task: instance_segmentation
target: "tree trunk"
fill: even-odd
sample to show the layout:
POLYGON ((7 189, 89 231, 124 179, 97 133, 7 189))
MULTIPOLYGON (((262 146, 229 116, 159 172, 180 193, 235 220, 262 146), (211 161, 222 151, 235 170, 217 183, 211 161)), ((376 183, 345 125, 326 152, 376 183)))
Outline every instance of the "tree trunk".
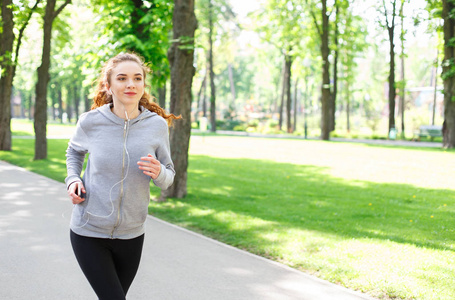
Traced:
MULTIPOLYGON (((56 121, 58 117, 58 100, 56 88, 54 88, 50 90, 50 96, 52 100, 52 107, 51 105, 52 115, 53 121, 56 121)), ((55 87, 57 86, 55 83, 55 87)))
MULTIPOLYGON (((145 30, 145 23, 140 21, 142 18, 147 11, 145 6, 144 5, 143 0, 131 0, 134 6, 134 8, 131 13, 130 16, 130 22, 135 36, 139 38, 139 40, 143 41, 147 39, 146 33, 145 30)), ((140 53, 140 49, 134 48, 136 49, 129 49, 131 50, 140 53)))
POLYGON ((84 111, 87 112, 90 110, 90 102, 88 97, 88 93, 86 89, 84 87, 84 91, 83 95, 84 99, 84 105, 85 103, 84 107, 85 107, 84 111))
POLYGON ((19 31, 15 49, 15 58, 14 62, 12 61, 13 53, 13 45, 15 40, 15 36, 13 31, 14 27, 14 22, 12 10, 11 8, 13 5, 11 0, 2 0, 1 5, 1 11, 2 29, 0 35, 1 44, 0 45, 0 56, 2 59, 0 63, 0 69, 2 70, 2 74, 0 77, 0 150, 11 150, 12 143, 11 138, 11 97, 13 86, 13 81, 15 74, 22 39, 25 29, 28 24, 32 14, 36 9, 40 0, 37 0, 35 4, 30 10, 30 12, 19 31))
MULTIPOLYGON (((401 136, 404 140, 405 136, 405 125, 404 120, 405 100, 405 73, 404 50, 401 51, 403 51, 401 55, 401 79, 400 77, 401 83, 401 88, 399 100, 399 107, 401 118, 401 136)), ((404 43, 402 41, 402 48, 404 43)))
POLYGON ((165 109, 166 99, 166 86, 167 82, 163 82, 165 83, 158 89, 158 96, 159 106, 165 109))
POLYGON ((50 56, 51 46, 52 23, 55 18, 71 0, 66 0, 59 9, 55 11, 56 0, 48 0, 46 5, 43 28, 43 47, 41 64, 37 71, 38 75, 38 80, 36 86, 35 115, 34 125, 35 135, 35 160, 43 159, 47 158, 47 140, 46 136, 47 114, 47 87, 49 79, 50 56))
POLYGON ((15 75, 17 64, 18 66, 19 52, 20 48, 25 29, 26 29, 34 11, 36 11, 37 7, 41 0, 36 0, 35 5, 31 8, 29 13, 25 20, 25 21, 19 31, 19 32, 16 44, 15 53, 15 60, 13 66, 13 76, 12 74, 13 80, 15 75))
POLYGON ((281 100, 279 108, 279 128, 280 132, 282 130, 283 120, 283 114, 284 104, 286 92, 287 73, 287 67, 286 69, 287 64, 286 55, 284 58, 283 70, 282 75, 283 76, 282 81, 282 87, 281 100))
POLYGON ((339 48, 338 50, 339 43, 338 38, 339 32, 338 28, 339 18, 339 5, 338 1, 335 1, 335 14, 336 12, 335 26, 334 43, 335 49, 334 53, 333 72, 333 90, 331 94, 330 105, 330 131, 334 131, 336 124, 336 115, 335 117, 336 109, 336 103, 338 83, 338 68, 339 48))
MULTIPOLYGON (((444 80, 444 113, 443 136, 443 148, 455 148, 455 101, 451 99, 455 97, 455 77, 453 76, 443 76, 444 80)), ((443 29, 444 33, 444 40, 445 44, 444 51, 444 61, 453 61, 455 58, 455 48, 450 40, 453 40, 455 36, 455 21, 452 17, 455 9, 455 4, 451 1, 447 0, 443 0, 443 9, 442 14, 444 21, 443 29)), ((453 62, 450 64, 443 63, 443 74, 450 73, 453 66, 453 62)))
POLYGON ((191 90, 193 78, 195 71, 193 64, 194 48, 194 33, 197 26, 197 22, 194 11, 194 0, 174 0, 173 23, 173 42, 169 50, 168 54, 171 70, 171 99, 170 112, 180 116, 184 119, 176 120, 174 126, 170 132, 170 139, 171 151, 176 173, 173 184, 166 190, 161 190, 160 200, 163 201, 167 198, 172 197, 182 198, 186 196, 187 192, 187 178, 188 156, 189 141, 191 132, 191 111, 192 95, 191 90), (183 36, 186 42, 181 49, 182 42, 180 40, 183 36))
POLYGON ((74 104, 75 108, 74 108, 76 119, 76 123, 79 118, 79 111, 80 95, 78 85, 78 83, 76 82, 73 88, 74 104))
POLYGON ((292 132, 292 128, 291 107, 292 102, 291 93, 291 68, 293 60, 292 56, 288 55, 285 56, 286 62, 286 72, 287 76, 286 77, 286 95, 287 99, 286 104, 287 111, 286 109, 287 128, 287 132, 290 133, 292 132))
POLYGON ((404 5, 405 1, 403 0, 401 2, 400 8, 401 30, 400 38, 401 42, 401 88, 399 102, 399 107, 401 118, 401 138, 405 140, 405 122, 404 118, 405 102, 405 90, 406 86, 405 77, 405 62, 404 58, 405 58, 404 44, 405 38, 404 33, 405 35, 404 22, 404 5))
POLYGON ((388 29, 389 33, 390 45, 390 59, 389 80, 388 79, 389 87, 389 94, 388 92, 389 100, 389 131, 393 128, 395 128, 395 99, 396 95, 395 82, 395 57, 393 37, 394 33, 394 29, 393 27, 388 29))
POLYGON ((346 84, 346 104, 347 120, 346 118, 347 124, 347 131, 349 134, 350 130, 350 90, 349 81, 347 81, 346 84))
POLYGON ((12 55, 14 39, 14 34, 13 30, 14 28, 13 13, 11 8, 13 4, 11 0, 2 0, 1 5, 2 29, 0 32, 0 56, 3 60, 0 60, 0 67, 2 71, 2 75, 0 77, 0 150, 6 150, 10 151, 12 146, 11 133, 11 98, 13 78, 13 68, 12 55))
POLYGON ((60 85, 58 85, 56 86, 57 90, 58 108, 58 116, 60 120, 60 123, 63 123, 63 103, 62 94, 62 90, 60 85))
POLYGON ((67 88, 66 87, 67 93, 66 110, 68 121, 70 124, 73 117, 73 102, 75 101, 72 101, 73 97, 73 92, 71 87, 67 88))
POLYGON ((26 109, 25 105, 26 93, 23 93, 21 96, 21 118, 25 118, 26 117, 25 110, 26 109))
POLYGON ((439 55, 439 47, 437 50, 436 61, 435 59, 436 65, 434 71, 434 85, 433 102, 432 121, 432 125, 435 125, 435 118, 437 102, 437 89, 438 77, 439 55))
MULTIPOLYGON (((205 93, 207 77, 207 71, 205 74, 198 93, 197 100, 197 106, 195 114, 195 120, 196 122, 199 118, 199 114, 203 109, 205 93)), ((204 116, 205 118, 205 115, 204 116)))
POLYGON ((33 111, 34 105, 34 100, 33 102, 34 97, 34 93, 30 93, 29 96, 29 113, 28 117, 29 115, 29 120, 30 120, 34 119, 32 117, 34 113, 33 111))
POLYGON ((384 3, 385 15, 386 21, 389 39, 389 49, 390 55, 389 74, 388 81, 389 87, 388 97, 389 107, 389 121, 388 134, 392 128, 396 129, 395 122, 395 99, 396 95, 395 76, 395 63, 394 40, 395 19, 396 11, 396 0, 394 0, 392 6, 393 4, 392 19, 390 24, 388 21, 387 16, 387 12, 385 8, 385 4, 384 3))
POLYGON ((298 94, 301 94, 299 93, 298 92, 298 84, 299 80, 298 77, 295 81, 294 88, 294 99, 293 108, 294 106, 293 115, 293 123, 292 132, 296 131, 297 127, 297 121, 298 103, 298 94))
POLYGON ((304 114, 304 136, 306 140, 308 136, 308 113, 310 105, 309 102, 310 102, 309 99, 310 96, 309 91, 309 75, 306 75, 305 80, 305 87, 304 106, 303 110, 304 114))
MULTIPOLYGON (((208 78, 210 70, 210 66, 208 62, 207 61, 206 70, 206 79, 204 83, 203 91, 202 96, 202 105, 203 117, 207 117, 207 86, 208 78)), ((207 57, 209 54, 210 53, 207 53, 207 57)))
POLYGON ((211 131, 214 132, 216 131, 216 93, 214 80, 213 57, 213 38, 212 40, 213 32, 213 11, 212 0, 209 0, 209 52, 210 84, 211 89, 210 100, 210 113, 211 131))
POLYGON ((206 93, 207 85, 207 81, 205 81, 203 94, 202 95, 202 105, 203 117, 207 118, 207 97, 206 93))
POLYGON ((330 68, 329 55, 329 17, 327 14, 327 0, 322 0, 322 20, 321 45, 321 52, 323 64, 322 76, 321 97, 321 140, 329 140, 330 136, 330 101, 331 97, 330 86, 330 76, 329 72, 330 68))
POLYGON ((47 113, 47 87, 49 80, 50 54, 51 48, 51 39, 53 16, 55 8, 55 4, 56 0, 48 0, 45 10, 44 22, 43 26, 44 36, 43 41, 42 62, 37 71, 38 75, 38 80, 36 86, 36 91, 35 114, 34 120, 35 140, 35 160, 43 159, 47 158, 47 142, 46 135, 47 113))
POLYGON ((231 104, 229 106, 229 117, 231 120, 234 115, 235 111, 235 106, 236 94, 235 85, 234 81, 233 76, 232 64, 230 62, 228 65, 228 72, 230 84, 230 88, 231 92, 232 100, 231 104))

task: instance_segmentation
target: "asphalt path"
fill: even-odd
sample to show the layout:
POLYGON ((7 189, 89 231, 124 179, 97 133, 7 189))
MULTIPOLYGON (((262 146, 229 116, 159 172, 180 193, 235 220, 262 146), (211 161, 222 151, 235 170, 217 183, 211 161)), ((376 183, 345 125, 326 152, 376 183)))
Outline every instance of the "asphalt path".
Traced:
MULTIPOLYGON (((146 233, 142 260, 137 276, 131 287, 127 298, 133 300, 221 300, 225 299, 240 300, 296 299, 303 300, 349 300, 372 299, 368 296, 319 279, 283 265, 257 256, 224 244, 150 216, 146 222, 146 233)), ((0 299, 22 299, 26 300, 45 299, 97 299, 79 268, 73 254, 69 240, 69 222, 72 206, 67 196, 64 184, 1 161, 0 163, 0 299)))

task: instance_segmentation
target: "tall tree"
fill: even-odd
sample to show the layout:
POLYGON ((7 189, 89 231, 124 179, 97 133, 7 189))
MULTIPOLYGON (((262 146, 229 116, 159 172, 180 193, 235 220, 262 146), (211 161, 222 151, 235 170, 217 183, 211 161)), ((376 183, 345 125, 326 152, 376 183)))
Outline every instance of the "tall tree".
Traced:
POLYGON ((444 21, 443 29, 444 33, 444 61, 442 64, 443 68, 442 77, 444 81, 444 113, 443 136, 443 146, 446 148, 455 148, 455 61, 455 42, 454 44, 455 36, 455 0, 442 0, 443 4, 442 17, 444 21))
POLYGON ((198 44, 205 50, 199 51, 206 60, 199 62, 207 67, 207 82, 210 87, 209 102, 210 100, 210 130, 215 132, 216 130, 218 87, 219 82, 218 78, 218 74, 215 74, 215 68, 219 63, 221 55, 214 55, 221 49, 215 45, 221 42, 227 49, 226 42, 229 37, 233 21, 235 24, 235 15, 228 1, 224 0, 201 0, 197 2, 197 8, 196 12, 198 19, 199 29, 197 35, 198 44))
POLYGON ((400 90, 399 99, 399 105, 398 107, 401 118, 401 136, 404 140, 405 136, 405 122, 404 118, 405 110, 405 89, 406 85, 405 76, 405 46, 404 48, 405 40, 406 30, 404 26, 404 21, 405 17, 404 12, 404 7, 406 0, 399 0, 401 1, 399 13, 401 24, 400 36, 401 52, 400 56, 401 70, 401 76, 399 84, 399 92, 400 90))
POLYGON ((389 41, 389 55, 390 59, 389 66, 389 72, 388 83, 389 89, 388 93, 389 113, 388 133, 393 128, 395 128, 395 102, 396 94, 395 71, 395 45, 394 41, 395 29, 396 24, 395 23, 396 14, 397 0, 387 0, 387 5, 386 0, 382 0, 383 11, 385 23, 384 27, 387 29, 389 41))
POLYGON ((228 76, 229 80, 230 88, 232 99, 229 105, 229 117, 231 120, 235 113, 236 92, 236 91, 233 73, 233 67, 231 62, 229 62, 228 65, 228 76))
POLYGON ((45 11, 43 29, 43 47, 41 64, 37 71, 38 79, 36 86, 35 118, 34 120, 35 140, 35 154, 34 159, 37 160, 47 158, 47 139, 46 135, 47 117, 47 89, 49 78, 50 57, 52 33, 52 26, 55 19, 59 14, 72 0, 66 0, 56 11, 56 0, 47 0, 45 11))
POLYGON ((11 104, 10 100, 12 91, 13 73, 13 60, 14 26, 12 4, 12 0, 2 0, 1 5, 1 16, 2 18, 1 23, 2 27, 0 33, 0 67, 1 71, 0 78, 0 150, 11 150, 11 104))
POLYGON ((286 70, 286 58, 283 63, 282 75, 281 98, 279 108, 279 122, 278 124, 280 132, 282 130, 283 120, 283 111, 285 103, 286 88, 287 78, 285 77, 288 77, 286 70))
MULTIPOLYGON (((332 79, 333 84, 330 101, 330 131, 335 130, 335 126, 336 122, 335 118, 336 112, 336 103, 338 84, 338 71, 339 49, 339 30, 340 8, 342 0, 335 0, 334 7, 335 5, 335 21, 333 22, 334 28, 333 53, 334 51, 333 58, 334 56, 333 65, 333 72, 332 76, 333 80, 332 79)), ((350 3, 347 0, 346 3, 350 3)))
POLYGON ((170 45, 169 40, 171 34, 173 1, 163 0, 145 1, 147 0, 125 0, 121 1, 99 0, 93 0, 96 12, 101 11, 102 16, 98 22, 99 26, 103 28, 102 39, 109 41, 105 53, 101 53, 99 59, 106 60, 121 51, 132 51, 142 56, 148 64, 152 72, 148 78, 150 81, 153 92, 158 97, 160 105, 165 106, 166 85, 170 75, 169 63, 167 56, 167 51, 170 45))
POLYGON ((214 132, 216 131, 216 95, 215 78, 213 60, 213 30, 214 32, 213 7, 212 0, 209 0, 208 5, 208 12, 209 34, 209 40, 208 59, 210 86, 211 93, 210 94, 210 117, 211 131, 214 132))
POLYGON ((297 114, 299 106, 298 99, 300 94, 300 90, 298 89, 299 79, 300 78, 297 78, 294 83, 294 87, 293 106, 293 125, 292 132, 294 132, 297 128, 297 114))
POLYGON ((330 64, 329 57, 330 53, 329 42, 329 19, 330 15, 327 9, 327 0, 322 0, 321 3, 322 7, 320 11, 320 14, 322 21, 320 26, 315 10, 316 5, 308 0, 305 0, 309 11, 313 19, 314 24, 321 41, 320 48, 322 59, 322 74, 321 97, 321 140, 329 140, 331 128, 330 127, 330 103, 331 99, 330 76, 330 64))
POLYGON ((171 68, 171 100, 170 111, 177 115, 181 115, 183 119, 175 121, 175 126, 171 129, 170 136, 171 151, 176 173, 173 184, 166 190, 161 190, 160 200, 165 200, 166 198, 173 197, 181 198, 186 196, 187 192, 187 178, 188 156, 189 140, 191 132, 191 111, 192 95, 191 91, 193 78, 195 71, 193 64, 194 50, 194 34, 197 26, 197 22, 194 10, 194 0, 175 0, 173 15, 173 42, 169 50, 168 55, 171 68))
POLYGON ((366 26, 363 18, 352 14, 352 12, 348 10, 344 16, 345 17, 344 22, 340 23, 340 52, 341 74, 340 79, 343 84, 342 89, 344 89, 345 96, 346 122, 347 131, 349 132, 351 128, 350 122, 351 108, 355 106, 351 101, 352 89, 356 87, 356 80, 358 71, 357 68, 357 57, 363 53, 368 46, 367 41, 367 35, 366 26))
POLYGON ((282 0, 268 0, 263 11, 258 12, 257 21, 258 25, 256 28, 262 38, 280 51, 283 59, 281 104, 279 106, 279 129, 281 130, 284 122, 283 111, 286 106, 287 128, 288 133, 293 131, 291 112, 292 101, 291 94, 291 85, 292 77, 291 70, 293 62, 298 54, 296 50, 302 41, 303 43, 301 34, 303 30, 302 10, 300 1, 292 0, 288 1, 282 0))
POLYGON ((8 0, 2 0, 1 5, 1 14, 2 18, 0 34, 0 40, 2 41, 0 45, 0 68, 3 72, 0 75, 0 150, 11 150, 11 105, 10 101, 16 69, 18 62, 19 52, 22 42, 24 32, 31 18, 33 13, 37 8, 40 0, 36 1, 33 7, 28 7, 24 2, 16 16, 17 22, 14 21, 13 6, 12 1, 8 0), (15 39, 14 27, 16 23, 21 27, 18 31, 17 39, 15 39), (13 54, 13 44, 15 43, 14 57, 13 54))
MULTIPOLYGON (((290 55, 285 55, 285 77, 286 97, 287 101, 286 102, 286 116, 287 124, 286 128, 288 133, 292 133, 293 129, 292 125, 291 110, 292 103, 291 94, 291 69, 293 61, 293 57, 290 55)), ((291 49, 287 52, 289 53, 293 50, 291 49)))

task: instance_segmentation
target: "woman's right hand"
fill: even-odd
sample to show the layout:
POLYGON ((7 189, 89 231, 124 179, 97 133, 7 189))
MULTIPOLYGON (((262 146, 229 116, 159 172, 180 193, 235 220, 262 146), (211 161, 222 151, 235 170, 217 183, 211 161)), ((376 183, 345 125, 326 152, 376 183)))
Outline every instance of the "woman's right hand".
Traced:
POLYGON ((86 191, 85 188, 82 182, 80 181, 76 181, 70 185, 67 192, 73 204, 78 204, 84 201, 85 199, 86 198, 82 198, 82 194, 87 192, 86 191))

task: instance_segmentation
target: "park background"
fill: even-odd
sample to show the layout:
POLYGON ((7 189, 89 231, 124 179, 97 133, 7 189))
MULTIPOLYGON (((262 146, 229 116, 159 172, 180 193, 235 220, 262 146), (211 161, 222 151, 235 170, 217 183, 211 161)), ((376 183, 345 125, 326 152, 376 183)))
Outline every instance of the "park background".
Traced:
MULTIPOLYGON (((317 32, 310 16, 300 14, 305 10, 304 1, 294 8, 291 1, 223 1, 213 2, 213 25, 208 24, 208 1, 199 1, 195 6, 198 25, 196 32, 195 59, 196 72, 192 87, 193 96, 192 115, 193 127, 197 129, 201 116, 211 117, 211 101, 216 103, 215 113, 217 129, 269 133, 291 132, 304 137, 306 123, 308 136, 317 137, 321 136, 321 58, 317 32), (285 74, 284 59, 292 56, 291 75, 285 74), (210 49, 213 55, 212 68, 209 61, 210 49), (211 85, 211 68, 213 72, 213 95, 211 85), (212 31, 212 44, 207 40, 212 31)), ((149 8, 150 15, 145 15, 137 23, 152 22, 151 37, 146 43, 134 35, 134 26, 129 26, 129 12, 133 9, 128 1, 106 4, 102 1, 74 1, 62 12, 62 16, 54 21, 48 103, 50 121, 75 122, 80 114, 88 109, 94 85, 102 63, 121 49, 131 49, 145 56, 153 71, 150 82, 151 92, 163 106, 169 108, 170 98, 169 66, 166 57, 170 37, 172 5, 162 1, 156 1, 158 8, 149 8), (164 16, 157 16, 156 10, 164 16)), ((385 20, 391 21, 391 12, 383 13, 381 0, 373 5, 367 1, 348 1, 340 4, 339 19, 346 18, 347 22, 339 22, 339 45, 330 44, 331 84, 334 90, 333 61, 337 54, 337 90, 334 128, 330 136, 340 136, 370 138, 387 138, 389 133, 388 122, 389 107, 388 98, 390 49, 385 20)), ((400 2, 396 2, 395 46, 396 64, 396 84, 401 87, 395 101, 396 128, 400 138, 402 129, 400 117, 404 116, 404 138, 415 139, 419 126, 434 124, 441 126, 444 118, 441 74, 442 48, 443 42, 441 33, 437 29, 441 21, 431 17, 425 0, 414 0, 410 2, 403 1, 403 23, 399 19, 400 2)), ((41 63, 42 41, 42 17, 34 13, 25 31, 19 54, 20 60, 14 80, 12 103, 13 116, 33 118, 36 72, 41 63)), ((144 1, 150 7, 153 2, 144 1)))
MULTIPOLYGON (((455 192, 451 174, 455 167, 454 152, 441 147, 442 137, 419 137, 417 132, 422 124, 441 126, 445 116, 440 62, 444 59, 441 3, 430 1, 282 1, 278 0, 246 1, 201 0, 195 2, 194 13, 199 23, 193 37, 179 38, 180 50, 192 53, 191 106, 188 157, 188 176, 183 197, 170 196, 163 202, 151 202, 150 213, 171 222, 328 280, 382 299, 454 299, 455 267, 453 220, 455 192), (319 141, 336 137, 433 141, 435 147, 422 148, 417 141, 404 146, 395 146, 319 141), (324 84, 320 29, 322 3, 327 3, 330 37, 327 60, 330 64, 330 84, 324 84), (323 135, 323 88, 336 95, 335 106, 330 112, 333 127, 328 138, 323 135), (397 79, 390 90, 390 38, 387 28, 393 18, 397 79), (219 134, 231 131, 263 134, 262 139, 219 134), (199 129, 205 115, 210 132, 199 129), (397 134, 391 136, 391 117, 397 134), (391 89, 397 93, 389 102, 391 89), (271 133, 281 138, 267 138, 271 133)), ((17 62, 10 101, 12 151, 0 151, 0 158, 61 181, 65 178, 65 149, 79 115, 90 109, 91 94, 102 63, 120 51, 134 51, 144 56, 152 71, 149 83, 151 92, 162 106, 172 113, 172 68, 168 60, 168 52, 176 41, 172 17, 175 7, 173 1, 55 1, 62 10, 54 15, 45 98, 45 141, 37 140, 35 109, 40 78, 36 70, 43 65, 43 27, 49 1, 13 1, 15 45, 23 32, 18 55, 10 55, 17 62), (36 153, 44 142, 48 147, 40 159, 36 153)), ((151 195, 159 201, 161 192, 152 186, 151 195)), ((178 123, 171 133, 183 131, 178 123)))

